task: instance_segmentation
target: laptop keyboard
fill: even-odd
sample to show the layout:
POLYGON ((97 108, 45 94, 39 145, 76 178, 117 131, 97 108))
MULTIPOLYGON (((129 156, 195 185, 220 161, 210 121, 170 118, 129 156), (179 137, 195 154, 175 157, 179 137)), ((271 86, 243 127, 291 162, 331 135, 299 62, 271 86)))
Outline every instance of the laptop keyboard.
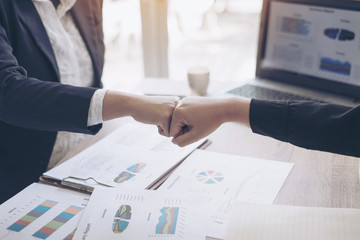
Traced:
POLYGON ((252 85, 247 84, 237 88, 236 88, 226 92, 228 93, 245 97, 258 99, 265 100, 286 100, 305 101, 311 101, 323 102, 325 101, 321 100, 293 94, 284 92, 252 85))

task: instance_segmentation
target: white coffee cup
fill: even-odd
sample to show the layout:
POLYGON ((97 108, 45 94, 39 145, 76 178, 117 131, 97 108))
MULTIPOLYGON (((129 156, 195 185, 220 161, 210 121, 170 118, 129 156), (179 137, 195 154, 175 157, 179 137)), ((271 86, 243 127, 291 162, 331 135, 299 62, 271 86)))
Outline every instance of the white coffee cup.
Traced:
POLYGON ((187 78, 188 76, 188 82, 193 95, 204 95, 207 93, 207 89, 209 84, 210 73, 208 68, 204 66, 193 66, 188 69, 187 78))

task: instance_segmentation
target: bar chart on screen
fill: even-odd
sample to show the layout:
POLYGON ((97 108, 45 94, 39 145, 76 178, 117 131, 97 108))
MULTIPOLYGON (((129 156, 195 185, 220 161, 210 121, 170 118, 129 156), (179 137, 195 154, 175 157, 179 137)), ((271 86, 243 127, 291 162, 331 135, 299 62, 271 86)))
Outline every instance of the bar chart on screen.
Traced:
POLYGON ((0 240, 33 239, 59 239, 72 240, 77 226, 83 211, 89 199, 88 195, 41 184, 34 183, 6 202, 1 206, 0 217, 0 240))

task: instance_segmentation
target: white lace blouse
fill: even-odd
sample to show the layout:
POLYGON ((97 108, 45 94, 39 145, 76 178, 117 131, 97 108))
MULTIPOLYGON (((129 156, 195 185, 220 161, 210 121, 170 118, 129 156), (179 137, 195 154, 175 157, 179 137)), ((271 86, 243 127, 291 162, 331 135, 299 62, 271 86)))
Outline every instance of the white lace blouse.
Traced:
MULTIPOLYGON (((50 0, 32 0, 44 25, 54 51, 60 74, 60 83, 84 87, 89 87, 92 85, 94 76, 92 61, 88 51, 80 33, 75 24, 69 11, 77 0, 60 0, 60 4, 56 9, 50 0)), ((86 136, 84 134, 65 132, 58 132, 56 140, 48 166, 48 170, 54 166, 73 148, 86 136)), ((103 100, 106 90, 97 90, 92 98, 89 110, 88 121, 88 126, 96 125, 103 122, 102 115, 102 106, 103 100)))

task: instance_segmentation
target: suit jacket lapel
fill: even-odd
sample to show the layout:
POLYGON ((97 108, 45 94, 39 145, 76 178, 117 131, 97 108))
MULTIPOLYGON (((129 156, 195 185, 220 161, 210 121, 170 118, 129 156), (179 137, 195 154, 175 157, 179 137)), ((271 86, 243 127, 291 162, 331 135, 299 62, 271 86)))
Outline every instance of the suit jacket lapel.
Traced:
POLYGON ((86 0, 77 0, 77 1, 71 10, 70 10, 73 17, 74 21, 78 28, 86 45, 92 60, 93 65, 94 69, 95 79, 94 87, 101 87, 101 83, 100 81, 102 73, 103 59, 103 46, 102 31, 99 27, 96 22, 94 8, 92 1, 86 0))
POLYGON ((56 60, 55 55, 46 31, 41 19, 37 12, 35 7, 31 0, 16 0, 18 4, 19 11, 19 15, 24 24, 32 35, 36 44, 49 60, 56 74, 58 83, 60 80, 60 76, 56 60))

